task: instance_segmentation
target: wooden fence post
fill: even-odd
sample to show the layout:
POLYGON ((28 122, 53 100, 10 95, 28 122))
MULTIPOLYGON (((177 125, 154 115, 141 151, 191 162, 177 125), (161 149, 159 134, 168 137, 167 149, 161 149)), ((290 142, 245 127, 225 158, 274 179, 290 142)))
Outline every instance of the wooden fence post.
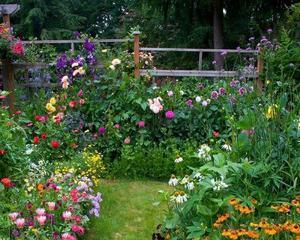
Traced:
POLYGON ((139 62, 140 53, 139 51, 140 41, 140 37, 139 39, 140 32, 136 31, 133 33, 134 37, 134 65, 135 67, 134 72, 134 76, 136 79, 139 78, 140 74, 139 67, 140 60, 139 62))
POLYGON ((263 91, 263 82, 261 77, 262 73, 263 75, 264 67, 263 52, 261 48, 259 48, 258 55, 257 68, 258 76, 256 80, 255 81, 255 85, 258 91, 261 92, 263 91))
POLYGON ((14 68, 12 62, 9 60, 6 59, 2 60, 2 74, 4 90, 8 91, 9 93, 8 97, 7 98, 7 104, 9 105, 11 113, 13 113, 15 112, 14 103, 15 105, 15 101, 14 88, 15 90, 14 81, 14 68))
POLYGON ((199 62, 198 63, 199 67, 198 65, 199 70, 202 70, 202 65, 203 57, 203 53, 201 50, 199 53, 199 62))

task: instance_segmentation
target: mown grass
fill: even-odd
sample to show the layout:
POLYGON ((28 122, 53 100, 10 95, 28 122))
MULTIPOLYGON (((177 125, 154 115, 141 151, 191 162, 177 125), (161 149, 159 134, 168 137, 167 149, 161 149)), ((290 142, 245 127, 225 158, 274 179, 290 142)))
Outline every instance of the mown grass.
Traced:
POLYGON ((159 190, 170 191, 171 190, 166 183, 151 181, 140 181, 118 180, 103 180, 98 189, 103 195, 103 199, 101 213, 101 217, 93 220, 87 236, 85 239, 90 240, 112 240, 116 239, 129 240, 144 240, 151 239, 152 235, 157 225, 162 222, 166 212, 167 204, 165 201, 161 201, 162 197, 158 192, 159 190))

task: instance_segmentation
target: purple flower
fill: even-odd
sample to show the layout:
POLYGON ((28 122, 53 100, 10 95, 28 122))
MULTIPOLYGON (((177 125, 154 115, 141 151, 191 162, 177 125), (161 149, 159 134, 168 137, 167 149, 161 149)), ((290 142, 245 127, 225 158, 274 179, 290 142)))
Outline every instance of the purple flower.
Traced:
POLYGON ((144 128, 145 126, 145 122, 143 121, 139 121, 137 124, 139 128, 144 128))
POLYGON ((268 31, 267 32, 270 34, 274 31, 270 28, 266 30, 268 31))
POLYGON ((211 94, 211 98, 216 100, 217 98, 218 100, 219 95, 217 91, 212 91, 211 94))
POLYGON ((73 33, 75 38, 80 38, 81 36, 80 32, 78 31, 76 31, 73 33))
POLYGON ((54 240, 58 240, 60 236, 58 232, 54 232, 52 235, 54 240))
POLYGON ((67 55, 66 54, 62 54, 62 56, 61 54, 57 60, 56 66, 58 70, 62 69, 66 67, 67 67, 68 61, 67 55))
POLYGON ((89 53, 87 57, 87 62, 88 60, 89 65, 92 65, 96 63, 96 57, 91 53, 89 53))
POLYGON ((247 92, 246 88, 242 87, 238 90, 238 91, 241 96, 245 94, 247 92))
POLYGON ((105 127, 101 127, 98 129, 98 133, 101 135, 104 135, 106 131, 105 127))
POLYGON ((95 45, 88 39, 86 39, 83 45, 87 52, 93 52, 95 49, 95 45))
POLYGON ((98 217, 99 217, 99 210, 95 208, 92 208, 89 212, 90 214, 95 216, 98 217))
POLYGON ((175 117, 175 113, 171 110, 168 110, 165 114, 165 115, 167 119, 173 119, 175 117))
POLYGON ((193 107, 193 101, 190 99, 186 101, 186 103, 189 107, 193 107))
POLYGON ((219 88, 219 94, 221 95, 225 95, 226 93, 226 91, 224 87, 220 87, 222 88, 219 88))
POLYGON ((13 230, 12 231, 12 235, 16 238, 20 236, 20 232, 16 229, 15 229, 13 230))
POLYGON ((213 60, 212 63, 214 65, 216 65, 217 61, 215 60, 213 60))
POLYGON ((236 49, 239 53, 242 49, 238 46, 236 49))
POLYGON ((238 81, 236 80, 232 80, 230 83, 230 87, 232 88, 236 88, 238 83, 238 81))

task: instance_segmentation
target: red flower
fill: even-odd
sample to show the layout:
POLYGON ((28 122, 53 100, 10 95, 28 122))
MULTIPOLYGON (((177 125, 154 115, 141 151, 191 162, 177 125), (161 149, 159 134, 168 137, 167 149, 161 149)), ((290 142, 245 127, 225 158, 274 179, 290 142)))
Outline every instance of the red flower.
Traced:
POLYGON ((213 137, 217 138, 218 136, 219 138, 219 132, 217 131, 213 131, 213 137))
POLYGON ((1 182, 4 186, 4 187, 9 188, 13 186, 13 185, 10 179, 8 178, 3 178, 2 177, 1 182))
POLYGON ((57 149, 60 145, 61 144, 57 141, 52 141, 51 144, 52 148, 57 149))
POLYGON ((5 153, 7 152, 3 149, 0 149, 0 156, 3 155, 7 154, 5 153))
POLYGON ((18 55, 24 55, 24 48, 22 42, 18 41, 18 42, 11 46, 11 51, 12 49, 13 54, 18 55))
POLYGON ((37 115, 36 117, 35 115, 35 120, 39 122, 45 122, 49 119, 48 118, 47 116, 37 115))
POLYGON ((35 136, 33 140, 34 145, 35 144, 38 144, 40 140, 38 136, 35 136))
POLYGON ((2 95, 0 96, 0 100, 2 100, 6 99, 6 96, 2 95))
POLYGON ((72 108, 76 107, 77 103, 76 101, 70 101, 69 104, 70 107, 72 108))
POLYGON ((41 136, 42 139, 46 139, 47 136, 46 133, 42 133, 41 136))
POLYGON ((22 112, 18 110, 18 111, 15 112, 15 115, 20 115, 22 112))

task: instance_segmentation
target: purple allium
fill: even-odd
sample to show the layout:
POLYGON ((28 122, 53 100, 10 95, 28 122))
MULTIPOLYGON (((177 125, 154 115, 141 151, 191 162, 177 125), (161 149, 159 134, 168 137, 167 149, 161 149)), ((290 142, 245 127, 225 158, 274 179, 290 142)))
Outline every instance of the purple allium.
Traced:
POLYGON ((143 121, 139 121, 137 124, 139 128, 144 128, 145 126, 145 122, 143 121))
POLYGON ((171 110, 168 110, 165 114, 165 115, 167 119, 173 119, 175 117, 175 113, 171 110))
POLYGON ((86 39, 83 45, 87 52, 93 52, 95 49, 95 45, 88 39, 86 39))
POLYGON ((240 87, 238 91, 241 96, 245 94, 247 92, 246 88, 242 87, 241 88, 240 87))
POLYGON ((212 91, 211 94, 211 98, 216 100, 217 98, 218 100, 219 95, 217 91, 212 91))
POLYGON ((193 107, 193 101, 190 99, 186 101, 186 103, 189 107, 193 107))
POLYGON ((67 55, 65 54, 63 54, 59 56, 57 60, 56 66, 58 70, 62 69, 66 67, 67 67, 68 61, 67 55))
POLYGON ((219 94, 221 95, 225 95, 226 93, 226 91, 224 87, 220 87, 222 88, 219 88, 219 94))
POLYGON ((98 129, 98 133, 101 135, 104 135, 106 131, 105 127, 101 127, 98 129))

